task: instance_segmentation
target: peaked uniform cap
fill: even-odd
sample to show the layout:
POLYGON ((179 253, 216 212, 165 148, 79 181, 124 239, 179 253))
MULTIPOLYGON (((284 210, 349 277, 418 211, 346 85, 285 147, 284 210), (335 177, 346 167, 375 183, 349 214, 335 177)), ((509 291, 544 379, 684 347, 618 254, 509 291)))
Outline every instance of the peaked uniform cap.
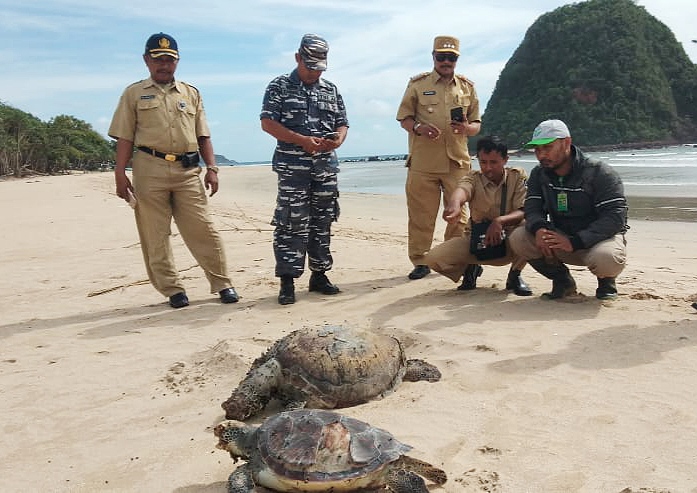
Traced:
POLYGON ((457 38, 450 36, 437 36, 434 41, 433 51, 440 53, 445 52, 449 52, 454 53, 459 56, 460 55, 459 46, 459 41, 457 38))
POLYGON ((154 34, 147 40, 145 48, 145 54, 155 58, 162 56, 170 56, 176 59, 179 59, 178 49, 176 40, 170 35, 160 32, 161 33, 154 34))
POLYGON ((540 123, 533 132, 532 139, 523 147, 530 148, 540 145, 545 145, 561 138, 566 138, 571 136, 567 126, 562 120, 547 120, 540 123))
POLYGON ((305 34, 302 38, 298 52, 308 69, 313 70, 323 71, 327 69, 327 56, 329 48, 326 40, 318 35, 314 34, 305 34))

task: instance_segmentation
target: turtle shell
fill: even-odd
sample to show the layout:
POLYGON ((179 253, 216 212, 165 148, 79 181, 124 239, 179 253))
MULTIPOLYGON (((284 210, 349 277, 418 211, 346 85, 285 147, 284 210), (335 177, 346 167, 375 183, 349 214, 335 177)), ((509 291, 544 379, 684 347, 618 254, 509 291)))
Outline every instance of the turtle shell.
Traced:
POLYGON ((278 481, 292 482, 334 484, 347 484, 359 482, 362 486, 379 486, 385 484, 382 473, 386 465, 398 459, 412 448, 408 445, 401 443, 388 432, 361 421, 329 411, 304 409, 280 413, 270 417, 258 429, 258 448, 261 459, 278 481))
POLYGON ((337 326, 298 330, 278 341, 272 354, 280 364, 284 382, 291 394, 293 389, 301 389, 310 407, 346 407, 361 403, 389 392, 401 383, 406 369, 406 358, 398 340, 389 336, 337 326), (317 405, 313 405, 313 396, 322 401, 317 405))

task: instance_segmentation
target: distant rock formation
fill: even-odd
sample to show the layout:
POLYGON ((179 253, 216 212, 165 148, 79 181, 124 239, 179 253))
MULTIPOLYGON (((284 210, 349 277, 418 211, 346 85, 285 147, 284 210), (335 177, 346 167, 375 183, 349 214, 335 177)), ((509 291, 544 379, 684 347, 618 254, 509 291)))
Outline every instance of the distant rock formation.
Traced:
POLYGON ((240 164, 234 160, 230 160, 223 155, 217 154, 215 154, 216 162, 216 164, 221 165, 235 165, 240 164))
POLYGON ((564 120, 570 128, 574 142, 582 146, 650 142, 694 142, 697 138, 697 66, 693 64, 669 28, 631 0, 590 0, 564 6, 541 16, 528 30, 523 41, 503 69, 482 118, 483 127, 480 135, 497 134, 513 148, 529 140, 533 129, 542 120, 555 117, 564 120))

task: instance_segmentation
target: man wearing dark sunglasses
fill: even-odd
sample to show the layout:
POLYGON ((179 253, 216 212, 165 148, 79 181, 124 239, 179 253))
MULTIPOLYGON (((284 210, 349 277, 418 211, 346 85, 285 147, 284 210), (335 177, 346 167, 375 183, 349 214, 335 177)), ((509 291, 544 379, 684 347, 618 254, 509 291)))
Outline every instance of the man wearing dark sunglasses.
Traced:
MULTIPOLYGON (((431 248, 438 213, 443 197, 450 197, 457 187, 460 179, 470 171, 471 165, 467 139, 480 131, 479 101, 473 83, 463 76, 454 73, 459 55, 459 39, 449 36, 436 36, 432 52, 434 69, 411 78, 406 89, 397 114, 401 127, 409 133, 409 153, 406 164, 408 168, 406 188, 408 215, 408 254, 414 267, 408 279, 420 279, 431 273, 423 257, 431 248)), ((468 222, 468 210, 466 204, 462 210, 460 220, 447 225, 444 240, 461 236, 468 222)))

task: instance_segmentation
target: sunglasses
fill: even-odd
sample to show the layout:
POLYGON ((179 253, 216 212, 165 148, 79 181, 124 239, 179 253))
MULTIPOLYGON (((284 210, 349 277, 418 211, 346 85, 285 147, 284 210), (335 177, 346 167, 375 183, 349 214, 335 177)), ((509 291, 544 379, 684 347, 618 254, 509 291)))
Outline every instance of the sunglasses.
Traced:
POLYGON ((453 53, 437 53, 434 55, 435 59, 439 62, 449 61, 454 63, 458 60, 459 56, 453 53))

